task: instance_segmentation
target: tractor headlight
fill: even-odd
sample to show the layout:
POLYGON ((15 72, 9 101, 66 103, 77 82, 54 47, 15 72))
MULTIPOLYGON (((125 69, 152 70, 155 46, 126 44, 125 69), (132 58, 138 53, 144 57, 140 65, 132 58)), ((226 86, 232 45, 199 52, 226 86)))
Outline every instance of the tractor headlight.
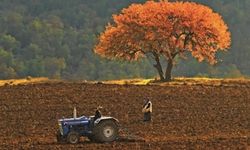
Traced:
POLYGON ((62 123, 59 121, 58 123, 59 127, 59 132, 60 130, 61 135, 63 135, 62 123))

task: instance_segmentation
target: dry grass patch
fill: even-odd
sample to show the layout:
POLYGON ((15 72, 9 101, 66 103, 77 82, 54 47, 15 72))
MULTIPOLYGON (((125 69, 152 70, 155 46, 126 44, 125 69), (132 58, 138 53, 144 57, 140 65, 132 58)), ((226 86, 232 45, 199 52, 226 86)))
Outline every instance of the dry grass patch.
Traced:
POLYGON ((147 85, 151 83, 154 79, 123 79, 121 80, 117 80, 103 81, 104 84, 111 84, 126 85, 147 85))
POLYGON ((176 77, 178 78, 174 78, 171 82, 162 82, 158 80, 152 79, 130 79, 116 80, 104 81, 101 83, 108 84, 129 85, 152 85, 169 86, 174 85, 172 86, 179 85, 198 85, 217 86, 236 86, 234 85, 243 86, 250 86, 250 80, 248 79, 241 78, 231 79, 213 78, 202 78, 198 77, 190 78, 180 77, 176 77))
POLYGON ((26 77, 28 78, 22 79, 16 79, 4 80, 0 80, 0 86, 9 85, 16 85, 21 84, 36 83, 45 82, 49 81, 49 79, 44 77, 38 78, 26 77))

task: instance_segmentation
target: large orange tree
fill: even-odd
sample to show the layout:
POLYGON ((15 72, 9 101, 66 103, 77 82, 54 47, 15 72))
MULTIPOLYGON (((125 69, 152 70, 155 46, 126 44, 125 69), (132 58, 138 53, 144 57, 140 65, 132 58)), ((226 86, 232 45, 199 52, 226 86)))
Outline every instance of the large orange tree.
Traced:
POLYGON ((207 60, 211 64, 216 63, 216 52, 220 50, 225 50, 229 48, 231 42, 230 33, 227 26, 224 22, 221 16, 208 7, 206 6, 191 2, 171 2, 161 1, 159 2, 149 1, 144 4, 133 4, 127 8, 123 9, 121 13, 117 15, 113 15, 113 22, 107 25, 105 31, 100 35, 99 40, 94 50, 98 54, 105 57, 113 59, 114 58, 118 58, 132 61, 144 56, 145 57, 153 56, 155 62, 154 66, 157 70, 162 81, 171 81, 171 72, 176 56, 183 57, 188 51, 199 61, 207 60), (167 66, 165 71, 163 70, 160 58, 165 58, 167 61, 167 66))

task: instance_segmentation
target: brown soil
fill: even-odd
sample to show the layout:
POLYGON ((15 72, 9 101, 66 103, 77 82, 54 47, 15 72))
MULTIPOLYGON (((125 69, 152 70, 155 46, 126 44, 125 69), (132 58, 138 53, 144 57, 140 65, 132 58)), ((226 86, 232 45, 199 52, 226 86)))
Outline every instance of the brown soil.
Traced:
POLYGON ((0 149, 75 149, 79 148, 86 149, 160 149, 245 149, 250 148, 250 82, 238 82, 234 81, 215 85, 211 84, 171 84, 161 85, 118 85, 78 83, 66 83, 62 82, 50 83, 41 83, 11 86, 7 85, 0 87, 0 149), (73 107, 76 106, 79 115, 93 115, 95 108, 99 105, 103 106, 102 114, 109 115, 118 118, 122 127, 127 132, 128 139, 121 140, 107 144, 90 143, 86 138, 81 139, 81 143, 76 145, 64 144, 57 144, 55 134, 57 130, 57 120, 63 116, 68 117, 72 116, 73 107), (145 97, 151 98, 153 105, 153 123, 143 123, 141 109, 145 97), (134 138, 134 141, 128 138, 134 138))

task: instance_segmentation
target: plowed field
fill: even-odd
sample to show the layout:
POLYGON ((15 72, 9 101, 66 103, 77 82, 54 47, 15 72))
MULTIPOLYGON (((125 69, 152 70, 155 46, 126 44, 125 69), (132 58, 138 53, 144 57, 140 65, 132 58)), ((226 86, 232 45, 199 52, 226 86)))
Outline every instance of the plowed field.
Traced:
POLYGON ((219 149, 245 149, 250 148, 250 81, 240 82, 235 81, 226 83, 214 84, 188 84, 144 85, 123 85, 101 84, 77 83, 56 82, 54 83, 40 83, 21 85, 7 85, 0 87, 0 149, 88 149, 132 149, 219 149), (86 138, 81 139, 81 143, 76 145, 64 144, 57 144, 55 134, 57 130, 57 119, 64 117, 71 117, 74 105, 77 109, 78 115, 93 115, 95 108, 99 105, 103 106, 102 115, 110 115, 119 119, 120 123, 128 138, 137 137, 134 142, 126 139, 107 144, 90 143, 86 138), (153 101, 153 123, 143 123, 141 109, 145 96, 153 101))

